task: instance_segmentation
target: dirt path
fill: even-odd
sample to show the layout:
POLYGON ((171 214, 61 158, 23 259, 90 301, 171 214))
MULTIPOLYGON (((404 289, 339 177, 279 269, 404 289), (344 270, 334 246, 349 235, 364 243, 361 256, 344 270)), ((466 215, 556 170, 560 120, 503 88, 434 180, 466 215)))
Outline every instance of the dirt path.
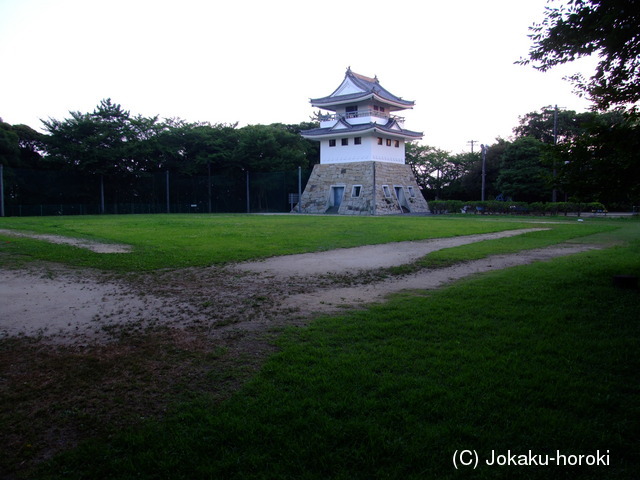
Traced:
POLYGON ((557 257, 594 249, 592 245, 563 245, 548 248, 524 251, 517 254, 503 255, 497 255, 445 268, 432 270, 424 270, 417 273, 394 278, 380 282, 352 287, 328 289, 320 290, 300 295, 292 295, 284 300, 283 305, 304 310, 310 313, 326 313, 342 309, 346 306, 362 306, 383 301, 391 294, 407 290, 430 290, 459 279, 478 273, 502 269, 534 262, 547 260, 557 257))
POLYGON ((26 270, 0 270, 0 338, 16 336, 45 337, 54 343, 103 342, 116 338, 122 328, 143 330, 151 326, 206 329, 211 336, 235 335, 239 331, 254 332, 289 323, 305 322, 315 314, 332 312, 339 308, 382 301, 389 294, 409 289, 434 289, 445 283, 479 272, 500 269, 578 252, 595 247, 580 245, 564 245, 510 255, 502 255, 441 269, 421 271, 417 273, 380 280, 361 274, 392 266, 408 264, 433 251, 490 239, 509 237, 541 229, 536 228, 448 238, 367 246, 314 253, 278 257, 256 262, 247 262, 226 267, 194 268, 176 271, 121 277, 84 269, 80 270, 57 266, 32 267, 26 270), (329 274, 341 274, 333 280, 329 274))
POLYGON ((46 234, 29 234, 6 229, 0 229, 0 234, 14 237, 31 238, 46 241, 52 243, 69 245, 90 250, 96 253, 130 253, 132 250, 131 246, 120 244, 111 244, 93 241, 85 239, 74 238, 56 235, 46 234))
POLYGON ((236 267, 242 270, 280 276, 301 276, 337 273, 356 273, 362 270, 371 270, 409 264, 434 251, 468 244, 486 240, 510 237, 536 231, 546 230, 543 228, 531 228, 483 234, 415 241, 396 242, 386 244, 337 249, 332 251, 275 257, 262 261, 242 263, 236 267))

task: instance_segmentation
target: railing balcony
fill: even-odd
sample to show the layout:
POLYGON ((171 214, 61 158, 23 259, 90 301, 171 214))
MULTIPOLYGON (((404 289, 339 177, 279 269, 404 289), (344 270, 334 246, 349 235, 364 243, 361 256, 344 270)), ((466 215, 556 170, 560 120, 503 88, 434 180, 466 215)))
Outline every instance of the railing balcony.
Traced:
POLYGON ((326 114, 319 114, 317 117, 320 122, 328 122, 337 120, 342 118, 347 119, 370 117, 380 118, 386 120, 393 119, 400 123, 404 123, 405 119, 404 117, 393 115, 377 110, 370 109, 368 110, 360 110, 353 112, 326 114))

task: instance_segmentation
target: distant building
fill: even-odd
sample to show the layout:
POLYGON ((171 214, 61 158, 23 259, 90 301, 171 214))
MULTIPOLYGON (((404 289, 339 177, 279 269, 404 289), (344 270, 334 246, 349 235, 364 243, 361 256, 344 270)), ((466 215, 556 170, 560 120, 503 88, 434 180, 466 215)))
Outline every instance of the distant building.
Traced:
POLYGON ((405 164, 405 141, 422 139, 422 133, 404 129, 404 118, 391 113, 414 107, 414 102, 397 97, 381 86, 377 78, 372 78, 357 74, 348 68, 341 84, 331 95, 310 100, 312 106, 332 113, 320 114, 320 128, 302 131, 302 137, 320 142, 320 164, 315 166, 300 200, 300 205, 302 213, 334 213, 352 215, 382 215, 404 213, 429 213, 428 206, 420 191, 410 167, 405 164))

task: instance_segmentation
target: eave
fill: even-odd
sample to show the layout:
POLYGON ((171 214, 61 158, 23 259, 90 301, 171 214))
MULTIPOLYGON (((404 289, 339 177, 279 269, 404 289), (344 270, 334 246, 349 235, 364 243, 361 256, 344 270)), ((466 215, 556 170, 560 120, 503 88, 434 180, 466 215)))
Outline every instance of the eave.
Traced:
POLYGON ((302 137, 312 140, 319 140, 345 137, 371 135, 380 134, 398 139, 413 140, 421 139, 424 133, 401 129, 395 129, 387 128, 374 123, 354 126, 348 129, 333 129, 333 127, 314 129, 300 132, 302 137))
POLYGON ((337 109, 331 107, 338 107, 344 105, 359 103, 374 100, 378 103, 385 106, 389 106, 391 111, 408 109, 412 109, 415 104, 413 101, 406 101, 402 103, 389 100, 373 93, 365 93, 361 95, 356 95, 356 94, 337 97, 327 97, 316 99, 310 99, 310 102, 313 107, 334 111, 337 109))

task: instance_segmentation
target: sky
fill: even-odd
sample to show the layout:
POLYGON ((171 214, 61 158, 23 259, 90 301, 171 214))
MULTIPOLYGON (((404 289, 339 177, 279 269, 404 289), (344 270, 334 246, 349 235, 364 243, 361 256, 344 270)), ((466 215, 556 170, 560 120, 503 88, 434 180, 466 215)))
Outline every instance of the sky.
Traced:
POLYGON ((513 63, 526 56, 531 45, 529 26, 542 20, 547 0, 392 0, 325 0, 321 1, 293 0, 0 0, 0 118, 11 124, 25 124, 41 131, 41 120, 69 118, 69 111, 91 112, 106 97, 134 114, 238 125, 305 122, 315 113, 308 100, 328 95, 339 86, 348 67, 361 75, 377 76, 382 86, 396 95, 416 102, 414 109, 402 112, 408 129, 424 132, 422 143, 455 153, 478 150, 481 143, 492 144, 498 137, 508 140, 520 117, 550 105, 580 112, 590 109, 588 101, 574 94, 572 85, 562 77, 579 72, 591 74, 594 63, 589 59, 544 73, 513 63))

